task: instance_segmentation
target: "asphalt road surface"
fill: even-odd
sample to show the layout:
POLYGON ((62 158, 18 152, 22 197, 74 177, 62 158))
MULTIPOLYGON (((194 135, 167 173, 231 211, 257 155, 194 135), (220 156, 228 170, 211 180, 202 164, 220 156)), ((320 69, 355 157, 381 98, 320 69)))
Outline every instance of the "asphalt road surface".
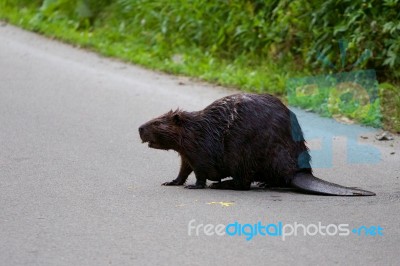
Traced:
MULTIPOLYGON (((400 258, 400 141, 375 141, 376 130, 358 126, 348 126, 295 109, 313 151, 316 175, 326 180, 344 185, 360 187, 378 193, 375 197, 335 197, 308 195, 286 190, 258 189, 247 191, 188 190, 181 187, 165 187, 160 184, 176 177, 180 160, 176 153, 150 149, 140 141, 137 130, 142 123, 169 110, 179 107, 189 110, 199 110, 221 96, 231 94, 235 91, 158 73, 109 59, 38 36, 7 25, 0 28, 0 265, 251 265, 296 264, 398 265, 400 258), (267 228, 251 238, 254 227, 258 222, 267 228)), ((187 183, 195 183, 192 174, 187 183)))

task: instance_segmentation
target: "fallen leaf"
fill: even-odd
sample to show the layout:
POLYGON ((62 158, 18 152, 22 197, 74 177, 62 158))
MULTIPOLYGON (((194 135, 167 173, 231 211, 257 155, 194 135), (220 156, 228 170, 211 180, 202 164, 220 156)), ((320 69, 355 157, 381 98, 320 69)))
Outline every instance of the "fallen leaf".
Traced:
POLYGON ((206 203, 210 205, 215 204, 219 204, 224 207, 229 207, 235 203, 232 202, 209 202, 211 203, 206 203))

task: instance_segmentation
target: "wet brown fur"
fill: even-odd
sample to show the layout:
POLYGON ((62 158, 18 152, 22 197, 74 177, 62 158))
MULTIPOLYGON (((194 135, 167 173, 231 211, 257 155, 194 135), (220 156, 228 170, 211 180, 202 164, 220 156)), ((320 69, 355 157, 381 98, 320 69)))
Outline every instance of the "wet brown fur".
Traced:
POLYGON ((215 188, 242 189, 249 189, 252 182, 261 182, 279 186, 285 186, 289 184, 291 179, 296 173, 303 172, 311 174, 310 157, 300 126, 295 115, 277 98, 268 94, 259 95, 255 94, 236 94, 217 100, 201 111, 189 112, 178 110, 169 112, 142 125, 139 129, 140 136, 143 142, 148 142, 151 148, 177 151, 181 157, 181 167, 177 178, 170 182, 163 183, 166 185, 183 185, 191 172, 194 171, 196 178, 196 184, 187 186, 189 188, 203 188, 206 184, 206 180, 219 181, 211 186, 215 188), (220 181, 228 177, 232 177, 229 181, 220 181))

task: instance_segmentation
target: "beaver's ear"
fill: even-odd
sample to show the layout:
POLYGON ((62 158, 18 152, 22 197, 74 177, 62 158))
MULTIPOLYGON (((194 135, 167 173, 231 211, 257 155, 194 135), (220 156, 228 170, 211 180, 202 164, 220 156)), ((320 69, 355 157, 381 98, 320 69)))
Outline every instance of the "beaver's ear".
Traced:
POLYGON ((181 125, 182 123, 181 117, 180 114, 174 114, 173 117, 173 122, 177 125, 181 125))

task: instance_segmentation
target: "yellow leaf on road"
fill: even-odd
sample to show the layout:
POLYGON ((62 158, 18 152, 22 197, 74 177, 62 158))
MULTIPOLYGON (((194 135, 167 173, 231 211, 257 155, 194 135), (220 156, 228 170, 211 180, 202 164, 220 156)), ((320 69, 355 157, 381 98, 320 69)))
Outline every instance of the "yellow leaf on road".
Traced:
POLYGON ((219 204, 224 207, 229 207, 235 203, 232 202, 208 202, 210 203, 206 203, 210 205, 215 204, 219 204))

